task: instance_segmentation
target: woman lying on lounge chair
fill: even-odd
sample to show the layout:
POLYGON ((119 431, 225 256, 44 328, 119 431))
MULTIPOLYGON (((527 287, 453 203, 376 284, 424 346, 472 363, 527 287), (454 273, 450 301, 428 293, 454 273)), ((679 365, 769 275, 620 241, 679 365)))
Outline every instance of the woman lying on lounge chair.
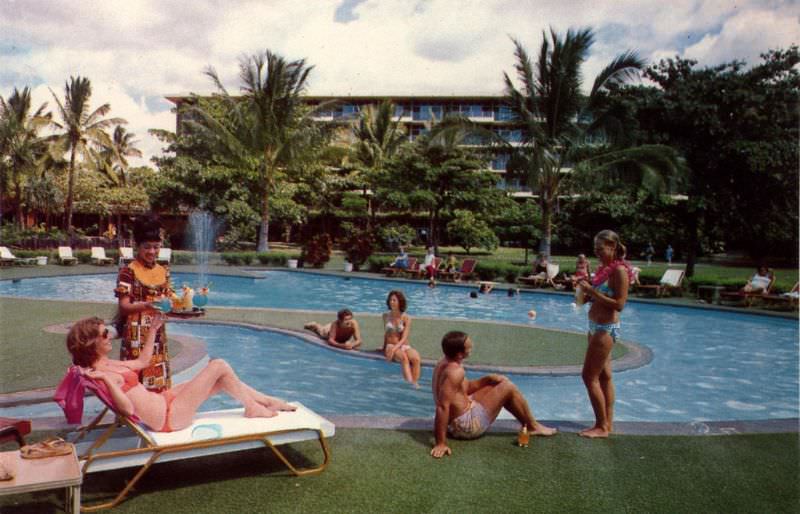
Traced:
POLYGON ((206 367, 190 380, 160 393, 148 391, 139 381, 139 371, 149 366, 154 346, 155 336, 164 322, 164 314, 155 314, 153 318, 141 352, 136 359, 123 361, 107 358, 112 349, 108 330, 101 319, 94 317, 81 320, 74 324, 67 336, 67 347, 72 355, 73 363, 81 368, 83 375, 95 381, 104 383, 119 413, 128 416, 135 415, 154 431, 167 432, 179 430, 191 425, 195 414, 202 403, 222 390, 243 404, 245 417, 273 417, 280 411, 294 411, 295 407, 275 398, 262 394, 242 382, 227 362, 221 359, 211 360, 206 367))

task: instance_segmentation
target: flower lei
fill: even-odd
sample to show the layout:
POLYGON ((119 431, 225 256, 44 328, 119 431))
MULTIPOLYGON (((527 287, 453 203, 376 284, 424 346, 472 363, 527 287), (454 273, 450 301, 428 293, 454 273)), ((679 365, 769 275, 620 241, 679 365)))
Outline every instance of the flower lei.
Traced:
POLYGON ((622 259, 616 259, 608 265, 597 270, 592 280, 592 285, 596 287, 601 285, 607 281, 611 273, 619 267, 621 266, 625 268, 626 273, 628 274, 629 280, 633 281, 633 271, 629 263, 622 259))

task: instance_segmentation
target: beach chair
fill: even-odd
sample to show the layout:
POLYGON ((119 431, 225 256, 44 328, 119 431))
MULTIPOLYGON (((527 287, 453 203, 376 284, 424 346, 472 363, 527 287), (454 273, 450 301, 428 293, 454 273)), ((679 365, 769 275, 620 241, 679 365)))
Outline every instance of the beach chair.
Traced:
POLYGON ((26 445, 25 438, 23 437, 31 432, 31 420, 27 420, 10 418, 0 417, 0 443, 4 443, 10 441, 14 441, 21 447, 26 445))
POLYGON ((161 248, 157 257, 156 262, 163 265, 169 265, 171 261, 171 248, 161 248))
POLYGON ((128 264, 134 260, 133 247, 126 247, 124 246, 119 248, 119 259, 118 264, 120 268, 128 264))
POLYGON ((105 250, 103 247, 91 247, 91 259, 93 264, 98 265, 109 265, 114 261, 110 258, 106 257, 105 250))
POLYGON ((530 276, 517 278, 520 282, 533 287, 540 287, 548 284, 555 288, 555 284, 554 280, 560 270, 560 265, 556 263, 548 263, 546 272, 530 276))
POLYGON ((767 294, 760 297, 766 304, 787 304, 792 307, 796 307, 800 302, 800 282, 797 282, 789 292, 778 294, 767 294))
POLYGON ((461 281, 459 280, 472 278, 475 274, 475 268, 478 260, 469 258, 471 259, 464 259, 459 270, 447 272, 448 271, 441 270, 437 272, 441 279, 446 280, 461 281))
POLYGON ((676 269, 667 269, 664 273, 659 282, 659 284, 639 284, 636 288, 637 292, 647 293, 654 292, 656 297, 664 296, 667 292, 671 292, 675 290, 680 290, 685 274, 684 270, 676 269))
MULTIPOLYGON (((107 392, 98 391, 98 386, 86 378, 82 383, 104 403, 105 409, 87 425, 79 429, 71 441, 76 447, 85 485, 91 473, 130 468, 136 468, 135 474, 112 500, 97 504, 81 506, 81 512, 90 512, 113 507, 119 504, 154 464, 266 447, 296 476, 302 476, 321 473, 330 462, 330 452, 326 439, 335 436, 335 425, 298 402, 290 402, 298 408, 293 412, 281 412, 273 418, 244 418, 244 408, 196 413, 192 426, 173 432, 154 432, 134 417, 127 417, 115 411, 107 392), (278 446, 302 441, 318 441, 322 455, 322 463, 305 468, 297 467, 278 446), (104 420, 110 412, 116 416, 112 423, 104 420)), ((203 472, 202 464, 198 464, 198 472, 203 472)))
MULTIPOLYGON (((442 260, 441 257, 435 257, 433 262, 434 270, 434 279, 438 275, 438 271, 442 260)), ((427 270, 423 267, 418 267, 417 274, 417 278, 423 278, 427 275, 427 270)))
POLYGON ((67 246, 58 246, 58 259, 60 264, 65 265, 73 265, 78 263, 77 259, 73 256, 71 247, 67 246))
POLYGON ((36 264, 36 257, 28 258, 17 258, 8 248, 4 246, 0 246, 0 265, 10 265, 17 264, 28 265, 32 265, 36 264))
POLYGON ((418 270, 417 259, 414 257, 409 257, 407 262, 408 262, 407 268, 401 268, 392 266, 383 268, 382 270, 387 276, 391 276, 398 275, 408 272, 414 273, 418 270))

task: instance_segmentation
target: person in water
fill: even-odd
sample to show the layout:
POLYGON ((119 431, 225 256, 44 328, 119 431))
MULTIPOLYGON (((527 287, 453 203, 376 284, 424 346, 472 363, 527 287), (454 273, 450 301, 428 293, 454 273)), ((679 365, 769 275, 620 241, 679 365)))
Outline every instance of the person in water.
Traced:
POLYGON ((437 364, 433 374, 432 385, 435 408, 434 433, 435 443, 429 454, 438 459, 453 452, 447 445, 447 434, 456 439, 474 439, 483 435, 499 414, 501 409, 505 408, 520 422, 531 436, 550 436, 555 434, 558 430, 543 425, 535 419, 527 401, 517 387, 506 376, 494 374, 487 375, 476 380, 468 380, 462 363, 470 354, 473 347, 472 341, 466 333, 458 331, 451 331, 444 336, 441 343, 444 356, 437 364))
POLYGON ((588 344, 582 371, 582 376, 595 416, 595 423, 592 427, 580 432, 581 436, 592 438, 605 438, 613 431, 613 411, 615 399, 615 390, 612 378, 611 353, 614 344, 620 336, 620 314, 625 306, 632 277, 632 269, 624 259, 626 255, 626 249, 617 234, 610 230, 603 230, 594 237, 594 251, 599 260, 599 266, 591 282, 586 279, 579 280, 578 284, 586 300, 592 302, 588 315, 588 344))
POLYGON ((281 411, 294 411, 295 407, 278 399, 259 392, 241 381, 227 362, 221 359, 213 359, 191 379, 159 393, 148 390, 139 381, 139 372, 150 364, 157 333, 164 323, 165 315, 158 313, 151 318, 151 329, 145 337, 141 351, 136 359, 126 360, 117 360, 109 358, 112 348, 108 330, 102 320, 96 317, 87 318, 74 323, 67 336, 66 343, 74 364, 82 375, 94 381, 104 383, 118 412, 127 416, 136 416, 151 429, 158 432, 168 432, 180 430, 191 425, 196 412, 207 399, 220 392, 224 392, 244 405, 244 417, 274 417, 281 411))
POLYGON ((312 331, 327 342, 331 346, 342 349, 349 350, 357 349, 362 343, 359 324, 354 318, 352 312, 348 309, 342 309, 337 314, 337 319, 330 323, 322 325, 316 322, 310 322, 304 325, 304 328, 312 331))
POLYGON ((411 320, 406 312, 407 302, 402 291, 393 290, 388 293, 386 303, 389 310, 383 314, 384 334, 383 352, 387 361, 394 361, 400 363, 404 379, 415 387, 419 387, 418 383, 421 373, 421 359, 418 351, 411 347, 409 343, 411 320))

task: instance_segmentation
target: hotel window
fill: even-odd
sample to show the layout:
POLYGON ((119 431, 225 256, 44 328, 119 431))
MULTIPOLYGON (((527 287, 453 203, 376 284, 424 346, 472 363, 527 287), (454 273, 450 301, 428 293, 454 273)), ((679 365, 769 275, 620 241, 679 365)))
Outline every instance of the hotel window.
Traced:
POLYGON ((422 104, 413 108, 412 119, 416 121, 425 121, 430 120, 435 117, 437 121, 441 120, 443 117, 443 105, 432 105, 422 104))
POLYGON ((507 121, 515 119, 515 115, 511 108, 504 105, 500 105, 496 111, 495 120, 502 121, 507 121))
POLYGON ((501 154, 494 157, 491 162, 491 170, 506 170, 508 162, 511 157, 507 154, 501 154))
POLYGON ((409 126, 409 140, 414 141, 418 137, 428 132, 428 129, 422 126, 409 126))
POLYGON ((351 119, 357 117, 359 110, 359 106, 352 104, 346 104, 339 106, 333 111, 333 115, 334 119, 351 119))
POLYGON ((411 116, 411 109, 410 105, 406 104, 396 104, 394 114, 395 117, 407 117, 411 116))

